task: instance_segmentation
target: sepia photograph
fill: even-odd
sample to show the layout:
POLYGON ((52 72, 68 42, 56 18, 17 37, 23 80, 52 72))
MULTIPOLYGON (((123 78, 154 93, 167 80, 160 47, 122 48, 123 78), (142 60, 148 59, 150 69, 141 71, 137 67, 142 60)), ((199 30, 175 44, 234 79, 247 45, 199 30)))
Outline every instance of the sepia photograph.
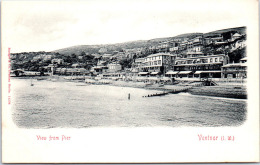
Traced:
POLYGON ((207 1, 203 0, 193 1, 148 0, 134 1, 123 0, 99 1, 9 1, 3 0, 1 4, 2 78, 2 162, 7 163, 158 163, 191 162, 259 162, 259 64, 258 2, 253 0, 207 1), (189 151, 184 150, 185 146, 189 146, 189 151))

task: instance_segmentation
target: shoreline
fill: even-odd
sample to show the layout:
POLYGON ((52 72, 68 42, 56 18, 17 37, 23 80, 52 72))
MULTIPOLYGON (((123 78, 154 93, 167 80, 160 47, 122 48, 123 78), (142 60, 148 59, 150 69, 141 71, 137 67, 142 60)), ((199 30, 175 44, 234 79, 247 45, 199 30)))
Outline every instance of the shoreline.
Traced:
MULTIPOLYGON (((247 92, 246 87, 242 86, 226 86, 223 85, 219 86, 204 86, 198 87, 192 86, 192 88, 187 90, 187 93, 189 93, 193 95, 210 96, 217 97, 231 98, 238 99, 247 99, 247 92)), ((191 87, 191 85, 184 86, 180 85, 165 85, 161 87, 160 88, 157 84, 153 85, 145 86, 141 87, 137 85, 130 85, 136 83, 134 82, 129 83, 128 81, 128 85, 108 84, 107 85, 115 86, 126 87, 141 88, 151 90, 166 91, 166 92, 174 90, 177 90, 189 87, 191 87)))
MULTIPOLYGON (((149 84, 149 85, 143 82, 123 81, 111 81, 111 83, 107 84, 95 84, 98 85, 108 85, 113 86, 124 87, 141 88, 151 90, 157 90, 163 92, 167 92, 175 90, 184 89, 182 88, 193 87, 189 89, 185 92, 195 95, 205 96, 222 97, 226 98, 243 99, 247 99, 247 91, 246 86, 240 85, 231 85, 225 84, 227 85, 209 86, 201 86, 199 87, 187 84, 179 85, 164 85, 162 86, 158 84, 149 84)), ((81 82, 85 83, 85 81, 83 80, 73 80, 65 79, 65 77, 61 76, 46 76, 42 77, 40 76, 38 77, 17 77, 15 78, 22 79, 32 79, 45 78, 37 81, 40 81, 45 80, 49 81, 70 82, 81 82)))

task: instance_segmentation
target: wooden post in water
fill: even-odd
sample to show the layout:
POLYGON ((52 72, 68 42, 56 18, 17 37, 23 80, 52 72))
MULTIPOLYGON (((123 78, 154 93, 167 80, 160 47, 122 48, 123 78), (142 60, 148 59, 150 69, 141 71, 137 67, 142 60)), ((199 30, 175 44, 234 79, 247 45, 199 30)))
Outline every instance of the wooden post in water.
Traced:
POLYGON ((130 92, 128 95, 128 99, 130 100, 130 92))

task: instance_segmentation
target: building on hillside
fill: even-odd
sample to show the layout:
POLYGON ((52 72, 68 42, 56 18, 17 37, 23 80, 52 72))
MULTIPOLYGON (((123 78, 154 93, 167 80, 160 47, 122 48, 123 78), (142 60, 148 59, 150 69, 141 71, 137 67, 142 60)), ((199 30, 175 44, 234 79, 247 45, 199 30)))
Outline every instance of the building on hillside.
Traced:
POLYGON ((43 60, 44 61, 50 61, 52 59, 52 55, 44 55, 43 60))
POLYGON ((51 63, 54 64, 59 64, 59 65, 64 63, 64 60, 62 59, 52 59, 51 63))
POLYGON ((187 58, 194 57, 204 56, 205 55, 201 52, 199 51, 195 52, 197 51, 192 51, 190 52, 185 53, 187 54, 183 54, 183 58, 187 58))
POLYGON ((179 51, 179 47, 177 46, 175 47, 173 47, 169 49, 170 52, 177 53, 179 51))
POLYGON ((80 60, 84 59, 83 58, 83 57, 84 56, 80 55, 76 57, 80 60))
POLYGON ((188 50, 192 48, 193 46, 193 44, 191 40, 187 42, 187 46, 186 49, 188 49, 188 50))
POLYGON ((191 39, 192 45, 193 47, 198 46, 200 46, 204 44, 204 38, 201 36, 199 36, 197 37, 192 40, 191 39))
POLYGON ((96 75, 100 74, 105 73, 107 72, 108 68, 107 66, 96 66, 92 67, 90 71, 94 74, 96 75))
POLYGON ((221 36, 217 37, 211 38, 213 44, 218 44, 216 43, 223 42, 224 41, 223 36, 221 36))
POLYGON ((197 46, 193 46, 187 50, 189 51, 187 52, 202 52, 203 48, 203 45, 195 45, 197 46))
POLYGON ((94 58, 99 58, 103 56, 100 54, 94 53, 90 55, 96 57, 94 58))
POLYGON ((246 40, 238 40, 234 42, 231 44, 231 50, 241 49, 245 47, 246 47, 246 40))
POLYGON ((232 41, 233 41, 237 39, 242 37, 242 35, 238 33, 234 33, 236 34, 232 35, 232 39, 231 37, 232 41))
POLYGON ((111 63, 107 65, 108 69, 108 72, 113 72, 111 73, 116 72, 123 70, 122 69, 122 65, 121 65, 118 63, 111 63))
POLYGON ((188 46, 188 41, 184 41, 180 43, 178 47, 179 50, 186 50, 188 46))
POLYGON ((31 61, 31 62, 35 62, 39 60, 42 60, 43 58, 43 56, 41 55, 36 55, 38 56, 34 56, 32 60, 31 61))
POLYGON ((204 39, 204 43, 205 45, 209 45, 213 43, 213 40, 209 37, 205 38, 204 39))
POLYGON ((73 65, 72 63, 72 68, 82 68, 83 66, 83 64, 81 63, 74 63, 73 65))
POLYGON ((98 52, 102 54, 107 52, 108 51, 107 48, 100 48, 98 52))
POLYGON ((247 57, 240 59, 240 63, 233 63, 227 64, 223 66, 222 67, 221 73, 222 73, 221 77, 224 78, 247 78, 247 57))
POLYGON ((219 55, 210 55, 206 56, 202 55, 191 55, 185 58, 177 58, 175 61, 174 72, 175 70, 175 76, 173 77, 177 77, 181 78, 183 77, 190 78, 221 78, 221 67, 226 64, 227 64, 229 60, 227 55, 221 54, 219 55))
POLYGON ((122 52, 120 52, 116 53, 113 57, 117 57, 115 58, 119 61, 126 58, 126 54, 122 52))
POLYGON ((102 57, 103 60, 107 60, 111 59, 112 55, 113 54, 103 54, 102 57))
POLYGON ((166 41, 165 42, 161 42, 158 46, 158 51, 161 52, 169 52, 170 47, 174 46, 173 45, 173 43, 166 41))
POLYGON ((108 68, 106 65, 106 61, 100 60, 99 60, 97 64, 97 66, 92 67, 90 71, 91 72, 96 75, 100 74, 105 73, 107 72, 108 68))
POLYGON ((47 67, 48 72, 50 72, 53 76, 55 74, 57 66, 57 64, 49 64, 47 67))
POLYGON ((131 68, 131 72, 136 72, 134 73, 141 72, 142 71, 144 64, 145 59, 143 58, 139 58, 135 59, 135 60, 132 64, 131 68))
POLYGON ((150 72, 155 75, 160 74, 166 75, 165 74, 168 70, 172 70, 174 67, 174 63, 176 56, 171 54, 165 53, 156 53, 158 54, 153 54, 148 56, 144 58, 144 65, 142 70, 144 71, 142 72, 150 72))

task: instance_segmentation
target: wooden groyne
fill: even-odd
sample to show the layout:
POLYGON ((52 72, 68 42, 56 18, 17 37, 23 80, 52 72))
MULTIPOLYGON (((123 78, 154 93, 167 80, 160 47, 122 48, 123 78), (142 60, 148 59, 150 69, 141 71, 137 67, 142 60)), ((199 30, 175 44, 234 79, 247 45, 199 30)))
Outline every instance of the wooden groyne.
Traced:
POLYGON ((183 89, 178 89, 170 90, 166 92, 165 91, 161 93, 149 94, 141 97, 148 97, 163 96, 169 94, 177 94, 181 92, 185 92, 192 88, 192 86, 188 86, 190 87, 181 88, 183 89))

